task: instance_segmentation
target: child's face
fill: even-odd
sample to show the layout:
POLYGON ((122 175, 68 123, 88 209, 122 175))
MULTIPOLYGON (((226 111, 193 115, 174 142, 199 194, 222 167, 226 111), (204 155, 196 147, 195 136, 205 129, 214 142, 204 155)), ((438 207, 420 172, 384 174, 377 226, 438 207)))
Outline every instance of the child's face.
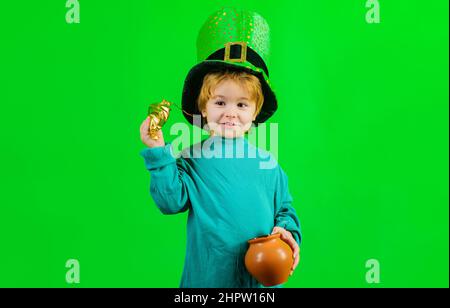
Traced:
POLYGON ((205 108, 202 112, 202 115, 207 118, 208 127, 218 135, 228 138, 234 138, 243 136, 250 128, 256 117, 255 113, 256 109, 256 103, 250 100, 249 92, 233 80, 225 80, 216 86, 212 96, 206 103, 205 108))

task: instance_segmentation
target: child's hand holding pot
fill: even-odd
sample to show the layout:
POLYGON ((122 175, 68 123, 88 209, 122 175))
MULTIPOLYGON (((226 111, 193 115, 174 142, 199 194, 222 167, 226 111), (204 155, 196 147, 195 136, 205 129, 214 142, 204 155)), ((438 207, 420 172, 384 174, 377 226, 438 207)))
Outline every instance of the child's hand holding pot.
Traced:
POLYGON ((300 249, 296 241, 292 235, 292 233, 288 231, 281 227, 275 226, 273 229, 271 234, 280 233, 281 235, 281 239, 285 241, 291 248, 293 252, 294 261, 293 264, 290 274, 291 275, 297 266, 299 262, 300 256, 299 258, 300 250, 300 249))

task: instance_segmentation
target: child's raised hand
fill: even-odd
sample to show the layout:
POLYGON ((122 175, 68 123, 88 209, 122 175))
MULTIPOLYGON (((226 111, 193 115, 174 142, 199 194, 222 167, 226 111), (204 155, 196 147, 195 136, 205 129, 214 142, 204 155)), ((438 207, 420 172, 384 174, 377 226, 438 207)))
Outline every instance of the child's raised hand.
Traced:
POLYGON ((271 234, 281 233, 279 234, 281 234, 280 238, 286 242, 290 246, 293 251, 294 262, 290 273, 291 276, 293 272, 297 266, 299 262, 300 249, 296 241, 292 235, 292 233, 281 227, 275 226, 273 229, 271 234))
POLYGON ((161 147, 165 146, 165 144, 162 131, 161 130, 157 131, 157 133, 158 139, 156 140, 152 139, 149 134, 150 117, 147 117, 143 122, 140 127, 140 135, 142 142, 146 145, 151 148, 156 147, 161 147))

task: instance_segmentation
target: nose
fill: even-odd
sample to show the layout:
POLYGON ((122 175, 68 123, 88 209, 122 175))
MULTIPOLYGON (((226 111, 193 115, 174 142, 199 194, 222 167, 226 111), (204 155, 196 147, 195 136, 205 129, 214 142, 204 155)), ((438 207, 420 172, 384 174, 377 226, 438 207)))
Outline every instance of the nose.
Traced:
POLYGON ((225 110, 224 115, 225 117, 229 119, 233 119, 237 117, 237 111, 235 107, 234 106, 230 106, 225 110))

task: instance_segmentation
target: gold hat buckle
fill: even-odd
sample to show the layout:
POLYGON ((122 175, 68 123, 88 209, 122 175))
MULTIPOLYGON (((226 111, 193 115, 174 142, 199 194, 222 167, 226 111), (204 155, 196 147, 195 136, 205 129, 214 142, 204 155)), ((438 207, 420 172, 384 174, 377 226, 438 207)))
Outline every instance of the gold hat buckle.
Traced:
POLYGON ((233 62, 237 62, 241 63, 246 61, 247 49, 247 43, 245 42, 229 42, 225 44, 225 50, 224 61, 233 62), (230 50, 232 45, 240 45, 241 47, 241 57, 239 58, 231 58, 230 60, 230 50))

